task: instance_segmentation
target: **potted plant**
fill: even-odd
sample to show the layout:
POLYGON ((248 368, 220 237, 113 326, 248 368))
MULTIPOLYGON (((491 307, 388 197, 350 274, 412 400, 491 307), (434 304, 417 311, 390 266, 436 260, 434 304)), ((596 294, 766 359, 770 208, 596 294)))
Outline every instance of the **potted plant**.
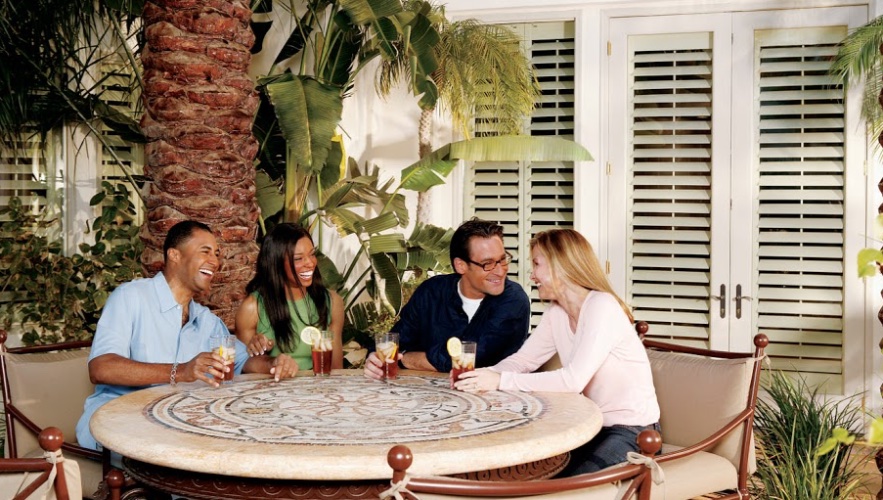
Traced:
POLYGON ((757 469, 752 497, 763 499, 796 499, 837 500, 851 498, 861 487, 860 476, 854 464, 848 462, 855 442, 848 439, 840 440, 830 439, 837 429, 838 434, 845 435, 858 431, 862 424, 862 414, 855 404, 840 405, 835 401, 823 400, 816 389, 810 388, 803 379, 793 379, 779 371, 772 371, 765 386, 766 397, 758 399, 755 417, 755 437, 757 441, 757 469))

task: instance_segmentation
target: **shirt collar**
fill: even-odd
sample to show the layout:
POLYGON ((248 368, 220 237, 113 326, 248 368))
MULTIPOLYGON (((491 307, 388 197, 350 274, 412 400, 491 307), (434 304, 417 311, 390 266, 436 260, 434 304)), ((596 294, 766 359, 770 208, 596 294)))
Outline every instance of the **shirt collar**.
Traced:
MULTIPOLYGON (((166 313, 180 306, 175 299, 169 286, 162 272, 158 272, 153 279, 155 291, 156 291, 161 312, 166 313)), ((193 323, 198 326, 198 318, 202 312, 203 308, 198 303, 191 299, 189 306, 189 314, 188 323, 193 323)))

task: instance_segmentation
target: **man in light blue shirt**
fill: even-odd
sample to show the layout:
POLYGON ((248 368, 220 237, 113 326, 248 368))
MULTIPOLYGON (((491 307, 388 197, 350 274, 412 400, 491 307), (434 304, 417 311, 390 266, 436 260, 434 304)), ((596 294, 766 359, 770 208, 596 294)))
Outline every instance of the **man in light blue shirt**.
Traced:
MULTIPOLYGON (((169 383, 202 381, 217 388, 226 370, 223 360, 211 351, 209 338, 213 334, 230 334, 223 321, 206 308, 193 300, 194 295, 209 290, 214 273, 220 269, 220 251, 215 237, 207 225, 194 221, 183 221, 170 228, 164 246, 165 269, 153 278, 141 279, 121 285, 110 295, 100 318, 90 354, 89 367, 90 378, 96 385, 95 391, 87 400, 76 430, 79 445, 89 448, 100 449, 89 429, 90 418, 98 408, 117 397, 151 385, 169 383)), ((276 379, 294 376, 297 367, 283 359, 275 359, 264 356, 249 357, 243 344, 237 340, 234 373, 252 372, 277 374, 276 379)))

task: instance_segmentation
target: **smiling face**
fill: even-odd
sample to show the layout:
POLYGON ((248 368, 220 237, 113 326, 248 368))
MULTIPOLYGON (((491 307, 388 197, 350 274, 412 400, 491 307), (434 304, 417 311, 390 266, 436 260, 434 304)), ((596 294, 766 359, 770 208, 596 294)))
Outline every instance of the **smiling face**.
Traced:
POLYGON ((540 300, 553 301, 557 299, 557 288, 556 283, 552 275, 550 266, 547 258, 543 252, 536 247, 531 249, 532 269, 530 279, 535 282, 540 300))
POLYGON ((284 259, 284 270, 287 282, 291 285, 307 288, 313 283, 313 277, 317 263, 314 246, 309 237, 303 237, 298 240, 295 246, 294 251, 290 258, 284 259))
MULTIPOLYGON (((494 296, 502 294, 504 290, 506 277, 508 270, 508 264, 499 263, 490 271, 485 271, 482 266, 465 261, 456 257, 453 264, 456 271, 461 274, 460 289, 464 296, 474 299, 481 299, 488 295, 494 296)), ((489 238, 473 237, 469 239, 469 259, 480 264, 505 260, 507 256, 502 240, 498 237, 494 236, 489 238)))
POLYGON ((220 268, 220 251, 216 238, 212 233, 199 229, 195 229, 188 239, 176 247, 169 250, 166 271, 169 275, 170 282, 182 287, 192 295, 209 290, 214 275, 220 268))

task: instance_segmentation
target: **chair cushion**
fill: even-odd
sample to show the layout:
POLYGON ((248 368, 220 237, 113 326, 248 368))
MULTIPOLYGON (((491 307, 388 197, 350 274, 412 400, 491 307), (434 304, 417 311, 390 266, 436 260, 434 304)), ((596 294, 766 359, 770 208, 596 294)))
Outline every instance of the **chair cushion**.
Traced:
MULTIPOLYGON (((78 456, 68 454, 66 457, 66 464, 75 462, 78 466, 81 488, 83 493, 88 497, 92 496, 98 490, 101 483, 104 479, 103 468, 101 462, 78 456)), ((71 498, 79 498, 72 495, 71 498)))
MULTIPOLYGON (((699 452, 680 459, 660 464, 665 478, 664 485, 659 486, 655 485, 651 488, 651 500, 686 499, 699 497, 708 493, 738 488, 738 472, 736 466, 725 458, 713 453, 705 452, 699 452)), ((681 448, 668 445, 663 445, 663 454, 681 448)))
MULTIPOLYGON (((80 349, 27 354, 15 353, 5 353, 6 363, 12 403, 41 428, 52 426, 58 427, 63 433, 66 442, 76 443, 76 424, 83 411, 84 401, 94 390, 94 386, 90 381, 87 367, 89 352, 88 348, 80 349)), ((19 425, 16 429, 16 443, 18 456, 25 456, 34 451, 40 451, 36 437, 19 425)))
MULTIPOLYGON (((0 492, 5 494, 10 493, 9 497, 3 496, 3 498, 10 498, 16 494, 24 487, 28 485, 37 477, 42 473, 27 472, 25 473, 4 473, 0 474, 0 492)), ((80 474, 78 466, 76 462, 66 460, 63 467, 70 500, 83 498, 80 482, 80 474)), ((27 500, 55 500, 57 497, 53 485, 47 482, 42 485, 32 494, 25 499, 27 500)))
MULTIPOLYGON (((648 350, 656 391, 661 413, 660 423, 665 443, 683 447, 692 445, 708 437, 738 415, 747 405, 750 384, 754 359, 716 359, 686 354, 648 350)), ((719 455, 730 461, 735 467, 739 467, 740 443, 743 430, 738 428, 706 451, 719 455)), ((752 445, 749 460, 753 467, 754 458, 752 445)))
MULTIPOLYGON (((70 453, 64 455, 66 465, 72 463, 76 466, 80 480, 80 487, 87 497, 92 496, 98 489, 100 484, 104 478, 103 467, 102 462, 70 453)), ((40 449, 27 454, 24 458, 37 458, 42 456, 44 450, 40 449)), ((1 487, 0 491, 3 491, 1 487)))

